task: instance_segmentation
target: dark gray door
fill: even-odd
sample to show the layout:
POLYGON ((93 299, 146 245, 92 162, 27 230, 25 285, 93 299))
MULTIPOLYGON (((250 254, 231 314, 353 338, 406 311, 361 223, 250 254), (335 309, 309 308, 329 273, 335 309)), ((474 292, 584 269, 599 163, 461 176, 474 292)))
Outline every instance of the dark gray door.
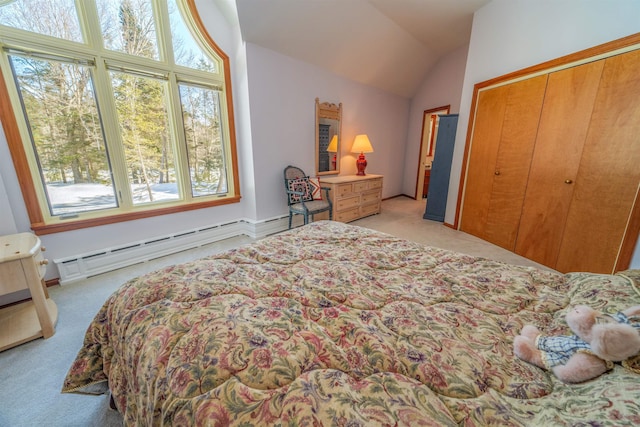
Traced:
POLYGON ((452 114, 448 115, 440 115, 435 148, 435 155, 432 165, 426 208, 423 218, 431 220, 443 222, 444 220, 447 201, 449 182, 458 118, 458 114, 452 114))

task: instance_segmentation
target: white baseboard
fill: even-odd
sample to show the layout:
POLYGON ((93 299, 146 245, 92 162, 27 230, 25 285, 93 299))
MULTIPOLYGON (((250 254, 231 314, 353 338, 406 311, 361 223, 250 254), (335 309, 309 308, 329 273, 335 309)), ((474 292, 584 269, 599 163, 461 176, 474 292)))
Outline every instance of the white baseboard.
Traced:
MULTIPOLYGON (((169 235, 159 236, 141 241, 124 244, 119 246, 61 258, 54 260, 60 275, 59 284, 64 285, 93 276, 182 251, 195 248, 221 240, 244 235, 254 239, 259 239, 286 230, 288 226, 288 215, 260 221, 243 219, 195 229, 187 230, 169 235)), ((293 225, 298 226, 302 224, 302 217, 295 215, 293 225)))

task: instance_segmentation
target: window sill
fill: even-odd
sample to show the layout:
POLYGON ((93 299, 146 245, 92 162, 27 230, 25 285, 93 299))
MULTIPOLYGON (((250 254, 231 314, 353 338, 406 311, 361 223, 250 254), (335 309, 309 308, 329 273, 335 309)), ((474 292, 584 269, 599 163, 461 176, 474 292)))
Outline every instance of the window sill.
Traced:
POLYGON ((241 197, 238 195, 228 198, 204 202, 189 204, 136 212, 118 214, 105 217, 80 220, 70 220, 63 223, 50 224, 38 223, 32 223, 31 226, 36 235, 44 235, 75 230, 111 224, 157 216, 189 211, 239 202, 241 197))

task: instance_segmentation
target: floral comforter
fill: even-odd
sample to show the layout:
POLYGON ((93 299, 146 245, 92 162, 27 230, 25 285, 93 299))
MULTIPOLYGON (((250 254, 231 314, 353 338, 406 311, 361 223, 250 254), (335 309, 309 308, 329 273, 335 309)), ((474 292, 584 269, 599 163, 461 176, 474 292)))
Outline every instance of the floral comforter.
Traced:
POLYGON ((355 226, 321 221, 210 257, 160 270, 127 282, 107 300, 88 329, 84 343, 64 382, 63 392, 95 391, 100 383, 107 384, 126 425, 337 425, 361 426, 368 425, 440 426, 455 425, 640 425, 640 376, 620 366, 595 380, 578 385, 563 385, 547 372, 513 357, 512 340, 525 323, 532 323, 549 333, 568 333, 563 318, 569 305, 586 304, 610 313, 640 302, 640 295, 630 274, 602 275, 579 273, 563 275, 521 266, 515 266, 425 246, 355 226))

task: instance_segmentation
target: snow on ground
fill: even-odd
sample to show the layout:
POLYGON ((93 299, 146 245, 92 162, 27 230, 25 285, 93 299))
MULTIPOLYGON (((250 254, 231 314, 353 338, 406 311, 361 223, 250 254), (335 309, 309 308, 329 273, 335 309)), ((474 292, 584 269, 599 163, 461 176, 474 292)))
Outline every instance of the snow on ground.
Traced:
MULTIPOLYGON (((68 184, 58 183, 47 184, 47 191, 50 203, 53 207, 52 215, 62 215, 96 210, 113 208, 118 206, 113 187, 106 185, 94 183, 68 184)), ((177 183, 151 184, 151 190, 154 202, 170 201, 179 199, 177 183)), ((133 200, 135 204, 149 203, 150 200, 146 185, 142 184, 132 184, 133 200)), ((214 194, 216 186, 212 184, 199 184, 194 189, 194 196, 202 196, 214 194)))
MULTIPOLYGON (((84 212, 94 210, 118 207, 113 187, 105 185, 92 183, 83 183, 81 184, 51 184, 47 185, 47 190, 49 199, 53 208, 53 215, 61 215, 71 213, 84 212)), ((154 201, 161 201, 174 200, 179 198, 177 186, 174 182, 166 184, 155 184, 151 186, 154 201)), ((149 202, 149 196, 145 185, 141 184, 134 184, 132 188, 134 199, 134 203, 137 204, 149 202)))

